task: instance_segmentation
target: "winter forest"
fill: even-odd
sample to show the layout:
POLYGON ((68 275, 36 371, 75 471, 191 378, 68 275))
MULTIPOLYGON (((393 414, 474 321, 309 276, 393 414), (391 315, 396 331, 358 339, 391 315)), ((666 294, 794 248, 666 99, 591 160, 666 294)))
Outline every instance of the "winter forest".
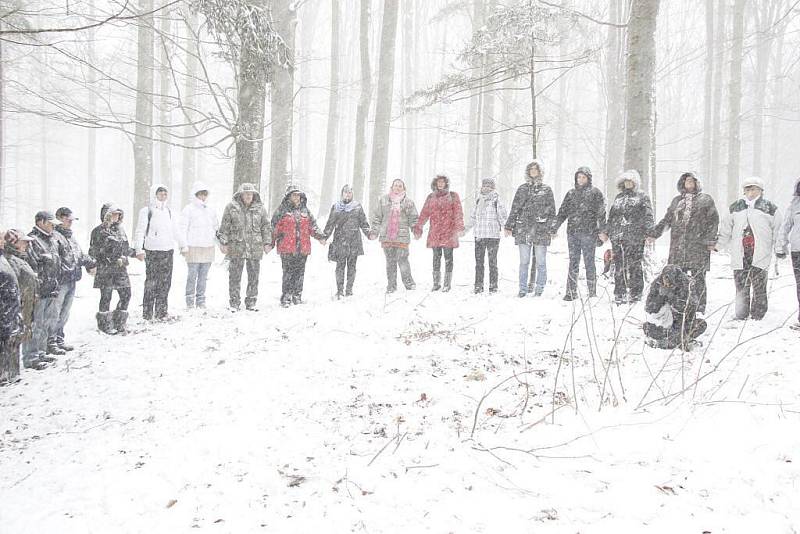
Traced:
POLYGON ((800 533, 800 359, 800 0, 0 0, 0 532, 289 532, 800 533))

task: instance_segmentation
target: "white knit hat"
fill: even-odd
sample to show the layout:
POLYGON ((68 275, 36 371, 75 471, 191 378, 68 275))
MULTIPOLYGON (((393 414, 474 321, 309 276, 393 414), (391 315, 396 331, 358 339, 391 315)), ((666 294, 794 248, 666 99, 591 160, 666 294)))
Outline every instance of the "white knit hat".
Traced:
POLYGON ((742 189, 746 189, 747 187, 754 186, 758 187, 763 192, 765 189, 764 181, 759 177, 753 176, 747 178, 743 180, 742 185, 742 189))

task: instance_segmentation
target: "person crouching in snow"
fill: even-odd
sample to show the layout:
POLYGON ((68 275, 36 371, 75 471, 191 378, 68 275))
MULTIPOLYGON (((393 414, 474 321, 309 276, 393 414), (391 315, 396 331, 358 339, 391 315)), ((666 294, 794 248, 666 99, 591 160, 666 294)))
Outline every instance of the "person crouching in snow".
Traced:
POLYGON ((475 243, 475 274, 474 293, 481 293, 484 289, 484 257, 488 254, 489 272, 489 292, 494 293, 498 288, 498 273, 497 258, 501 234, 507 217, 506 209, 497 192, 495 180, 491 178, 486 178, 481 181, 483 182, 471 215, 471 221, 475 243))
POLYGON ((353 190, 348 184, 342 188, 340 200, 333 204, 324 231, 326 239, 333 238, 328 251, 328 260, 336 263, 335 273, 337 289, 337 299, 343 296, 351 296, 356 273, 356 263, 358 256, 364 254, 363 245, 360 232, 368 237, 370 228, 365 213, 361 204, 353 199, 353 190), (347 282, 345 288, 345 269, 347 282))
POLYGON ((453 250, 459 246, 459 237, 464 235, 463 212, 458 194, 449 190, 449 177, 442 175, 437 175, 431 182, 432 192, 428 196, 419 215, 418 221, 412 229, 416 237, 421 236, 424 225, 430 220, 430 226, 427 239, 427 248, 431 248, 433 252, 433 291, 441 290, 447 293, 451 288, 453 265, 453 250), (441 259, 443 254, 445 259, 445 271, 443 285, 441 281, 441 259))
POLYGON ((616 185, 619 191, 610 208, 605 229, 600 235, 601 240, 605 241, 610 238, 612 245, 612 257, 615 265, 614 274, 614 295, 616 304, 635 303, 641 299, 644 288, 644 281, 642 265, 647 232, 651 232, 654 222, 653 211, 649 196, 640 189, 640 174, 634 170, 629 170, 622 173, 616 180, 616 185))
POLYGON ((679 346, 684 350, 689 350, 694 340, 707 329, 706 321, 695 317, 699 303, 699 296, 691 289, 692 280, 678 266, 667 264, 651 285, 645 305, 647 317, 643 327, 646 338, 645 342, 650 346, 663 349, 672 349, 679 346))
POLYGON ((779 254, 783 252, 780 239, 781 226, 783 221, 778 206, 763 197, 764 183, 759 177, 750 177, 743 181, 744 197, 731 204, 729 212, 722 220, 717 241, 719 248, 729 250, 736 289, 735 318, 740 321, 749 318, 759 320, 764 317, 768 309, 767 284, 769 268, 773 253, 779 254))
MULTIPOLYGON (((800 178, 798 178, 794 186, 792 199, 788 208, 782 228, 781 233, 781 253, 777 255, 780 260, 790 253, 796 285, 798 303, 800 306, 800 178)), ((793 329, 800 330, 800 311, 798 311, 798 322, 792 326, 793 329)))
POLYGON ((319 231, 315 219, 307 207, 307 197, 298 187, 289 186, 285 196, 272 218, 273 238, 280 256, 283 270, 281 304, 284 308, 292 304, 300 304, 303 287, 306 261, 311 252, 310 238, 314 236, 323 246, 325 242, 325 235, 319 231))
MULTIPOLYGON (((370 239, 379 239, 385 254, 386 260, 387 288, 386 293, 393 293, 397 288, 397 271, 399 267, 403 284, 407 290, 414 290, 416 286, 411 273, 409 259, 409 246, 411 235, 411 229, 417 224, 418 214, 414 203, 406 194, 405 182, 396 178, 392 183, 390 191, 387 195, 381 196, 371 209, 370 218, 370 239)), ((418 235, 414 238, 419 239, 418 235)))
POLYGON ((130 257, 136 257, 136 252, 130 245, 122 224, 124 214, 123 210, 112 203, 105 203, 101 209, 101 224, 93 229, 90 240, 89 255, 96 260, 96 271, 94 287, 100 290, 101 294, 98 312, 96 316, 98 328, 101 332, 108 334, 125 334, 128 315, 127 309, 131 296, 131 288, 127 268, 130 257), (119 300, 116 308, 113 312, 109 311, 114 289, 118 294, 119 300))

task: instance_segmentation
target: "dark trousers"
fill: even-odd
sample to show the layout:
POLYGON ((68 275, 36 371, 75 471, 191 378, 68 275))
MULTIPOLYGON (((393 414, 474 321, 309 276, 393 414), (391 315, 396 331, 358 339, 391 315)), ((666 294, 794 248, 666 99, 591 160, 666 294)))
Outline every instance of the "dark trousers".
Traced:
POLYGON ((401 278, 406 289, 410 289, 415 285, 411 273, 409 259, 409 252, 408 248, 394 247, 384 247, 384 251, 386 259, 387 289, 392 290, 396 290, 397 286, 397 271, 399 266, 401 278))
POLYGON ((171 284, 173 265, 173 251, 157 251, 145 250, 146 277, 144 286, 143 305, 143 318, 148 319, 166 317, 168 310, 168 296, 171 284))
POLYGON ((282 279, 282 299, 294 296, 300 297, 303 290, 305 269, 307 256, 302 254, 286 254, 281 256, 281 260, 283 272, 282 279))
POLYGON ((672 349, 681 345, 685 347, 692 341, 704 333, 707 328, 707 322, 701 319, 689 319, 684 323, 683 318, 675 321, 670 328, 659 326, 646 322, 643 325, 643 330, 646 336, 652 340, 651 345, 657 348, 666 349, 672 349))
POLYGON ((592 234, 568 234, 569 266, 569 270, 567 284, 567 293, 574 296, 577 296, 577 282, 581 257, 583 257, 589 294, 592 295, 596 292, 596 276, 595 257, 596 237, 592 234))
POLYGON ((444 255, 445 263, 445 272, 453 272, 453 248, 445 247, 432 247, 433 257, 433 271, 438 273, 441 269, 441 261, 442 255, 444 255))
POLYGON ((734 271, 734 280, 736 288, 736 294, 735 311, 737 319, 745 319, 749 317, 755 320, 761 320, 765 315, 768 308, 767 287, 768 271, 752 265, 753 253, 745 251, 743 269, 734 271))
MULTIPOLYGON (((131 289, 127 287, 116 288, 119 299, 116 309, 124 311, 127 310, 131 297, 131 289)), ((99 312, 109 312, 114 289, 110 288, 102 288, 99 306, 99 312)))
POLYGON ((642 265, 644 250, 644 243, 639 244, 623 243, 620 242, 616 243, 612 243, 612 247, 614 262, 614 293, 616 297, 624 297, 630 292, 631 299, 638 299, 642 296, 644 285, 644 281, 642 265))
POLYGON ((358 257, 357 255, 352 255, 338 261, 337 259, 335 272, 337 288, 337 293, 342 294, 345 287, 345 271, 346 273, 346 293, 351 295, 356 273, 356 265, 358 257))
POLYGON ((489 286, 490 290, 496 290, 498 286, 498 273, 497 258, 500 241, 500 238, 480 238, 475 240, 475 287, 483 289, 484 283, 484 259, 488 254, 489 272, 489 286))
POLYGON ((791 257, 796 284, 796 288, 799 309, 798 314, 798 322, 800 322, 800 252, 792 252, 791 257))
POLYGON ((231 307, 238 308, 241 302, 240 294, 242 275, 246 264, 247 276, 247 284, 245 302, 246 306, 251 307, 255 305, 257 300, 260 269, 260 259, 248 259, 237 257, 233 257, 229 259, 229 302, 231 307))
POLYGON ((0 384, 15 382, 20 374, 20 347, 21 341, 17 338, 0 340, 0 384))

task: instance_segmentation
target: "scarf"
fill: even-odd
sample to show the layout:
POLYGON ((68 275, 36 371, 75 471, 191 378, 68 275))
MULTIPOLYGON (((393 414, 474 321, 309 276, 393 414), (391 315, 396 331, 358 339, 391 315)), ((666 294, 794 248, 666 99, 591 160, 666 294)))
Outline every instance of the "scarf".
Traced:
POLYGON ((397 194, 390 192, 388 196, 391 204, 386 236, 388 241, 394 241, 397 239, 399 232, 399 226, 400 214, 403 202, 406 196, 405 192, 397 194))
POLYGON ((478 216, 485 212, 485 207, 488 202, 496 201, 499 195, 494 189, 488 193, 484 194, 485 193, 480 192, 478 196, 478 200, 476 210, 478 216))
POLYGON ((350 212, 354 210, 359 207, 360 207, 360 203, 354 200, 348 202, 342 201, 344 200, 340 200, 335 203, 334 207, 335 211, 340 212, 350 212))
POLYGON ((678 206, 681 211, 681 216, 680 225, 687 226, 691 217, 693 209, 693 204, 697 193, 685 193, 683 197, 678 206))

